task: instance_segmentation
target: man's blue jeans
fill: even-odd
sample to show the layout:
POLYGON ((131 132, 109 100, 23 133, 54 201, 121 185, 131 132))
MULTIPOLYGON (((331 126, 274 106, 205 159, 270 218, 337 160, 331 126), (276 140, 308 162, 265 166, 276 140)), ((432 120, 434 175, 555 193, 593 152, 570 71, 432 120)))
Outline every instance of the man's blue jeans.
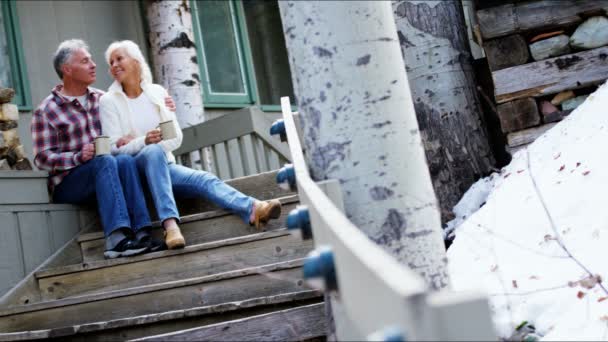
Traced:
POLYGON ((143 148, 135 157, 136 163, 142 179, 147 181, 160 220, 163 221, 170 218, 179 218, 174 195, 183 198, 204 198, 216 204, 237 214, 247 224, 253 207, 254 199, 241 193, 210 173, 199 170, 195 170, 168 162, 164 150, 158 144, 150 144, 143 148))
POLYGON ((63 203, 80 204, 91 201, 96 198, 99 212, 105 236, 109 236, 115 229, 126 228, 136 231, 141 228, 151 226, 151 222, 134 158, 128 155, 113 156, 109 155, 103 155, 94 158, 87 162, 71 170, 70 172, 54 190, 53 199, 55 203, 63 203))

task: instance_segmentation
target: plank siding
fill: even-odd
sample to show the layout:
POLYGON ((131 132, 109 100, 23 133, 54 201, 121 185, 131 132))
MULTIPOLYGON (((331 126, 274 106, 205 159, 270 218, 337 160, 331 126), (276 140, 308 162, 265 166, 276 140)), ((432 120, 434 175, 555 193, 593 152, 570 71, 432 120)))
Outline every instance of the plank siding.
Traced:
POLYGON ((20 205, 0 205, 0 296, 4 295, 8 290, 42 263, 52 254, 77 234, 82 222, 89 230, 97 226, 97 218, 95 212, 77 206, 58 204, 34 204, 28 205, 22 204, 20 205))

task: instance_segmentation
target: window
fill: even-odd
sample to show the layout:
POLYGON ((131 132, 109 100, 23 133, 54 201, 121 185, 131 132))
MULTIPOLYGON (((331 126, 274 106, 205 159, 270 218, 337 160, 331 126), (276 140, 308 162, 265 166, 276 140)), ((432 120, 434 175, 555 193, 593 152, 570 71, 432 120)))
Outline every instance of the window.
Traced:
POLYGON ((198 0, 192 1, 194 26, 205 107, 242 107, 254 104, 259 105, 264 109, 278 110, 281 96, 289 96, 293 99, 293 90, 279 10, 277 1, 256 0, 240 1, 221 1, 198 0))
POLYGON ((20 110, 32 110, 31 99, 29 92, 29 85, 27 78, 23 55, 20 43, 21 42, 15 0, 9 0, 0 2, 0 86, 13 88, 17 92, 13 102, 17 104, 20 110))

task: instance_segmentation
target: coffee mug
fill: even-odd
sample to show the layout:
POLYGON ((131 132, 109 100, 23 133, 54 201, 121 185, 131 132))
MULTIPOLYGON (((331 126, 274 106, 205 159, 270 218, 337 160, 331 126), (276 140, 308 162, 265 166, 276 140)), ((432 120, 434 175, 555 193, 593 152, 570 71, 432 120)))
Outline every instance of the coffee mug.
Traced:
POLYGON ((163 140, 168 140, 173 139, 177 137, 176 130, 176 128, 173 120, 169 120, 169 121, 162 122, 159 124, 163 140))
POLYGON ((99 136, 95 138, 95 156, 110 154, 110 138, 107 136, 99 136))

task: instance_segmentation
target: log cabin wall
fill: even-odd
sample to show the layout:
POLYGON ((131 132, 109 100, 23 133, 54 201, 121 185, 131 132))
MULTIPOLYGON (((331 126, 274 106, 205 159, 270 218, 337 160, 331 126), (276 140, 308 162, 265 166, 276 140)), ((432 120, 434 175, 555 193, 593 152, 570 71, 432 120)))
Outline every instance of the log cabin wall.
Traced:
POLYGON ((496 1, 476 0, 474 30, 478 42, 483 48, 491 81, 482 91, 500 125, 500 133, 506 142, 506 150, 511 154, 530 143, 565 117, 584 101, 586 97, 608 78, 608 1, 603 0, 523 1, 496 1))

